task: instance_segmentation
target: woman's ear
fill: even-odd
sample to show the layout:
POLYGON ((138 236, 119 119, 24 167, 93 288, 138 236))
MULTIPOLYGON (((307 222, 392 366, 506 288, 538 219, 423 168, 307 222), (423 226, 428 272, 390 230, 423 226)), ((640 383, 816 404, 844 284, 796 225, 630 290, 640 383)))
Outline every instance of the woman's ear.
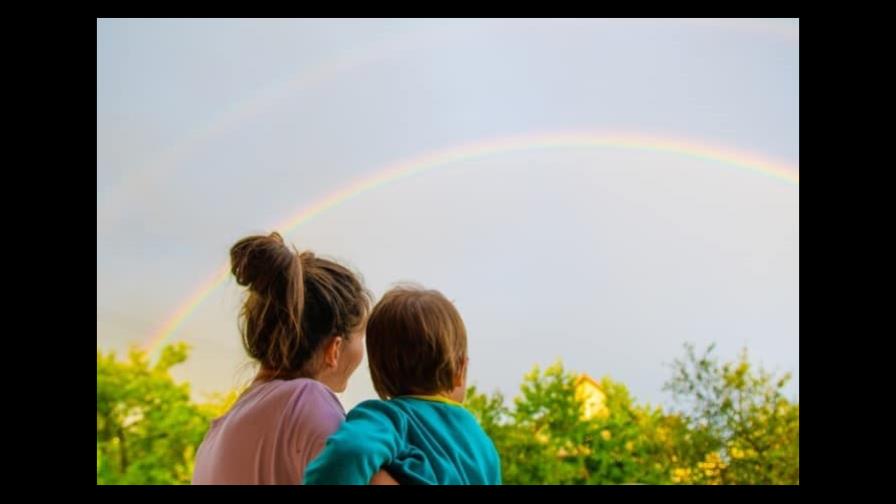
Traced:
POLYGON ((327 343, 325 348, 324 361, 326 368, 335 368, 337 365, 342 351, 342 347, 344 339, 340 336, 333 336, 327 343))

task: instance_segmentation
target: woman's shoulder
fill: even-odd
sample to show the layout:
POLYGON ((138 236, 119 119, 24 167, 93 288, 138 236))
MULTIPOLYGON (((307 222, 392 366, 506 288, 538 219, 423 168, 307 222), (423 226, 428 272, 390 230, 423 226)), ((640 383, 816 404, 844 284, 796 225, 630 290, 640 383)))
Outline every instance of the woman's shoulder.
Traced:
POLYGON ((284 382, 284 386, 289 389, 292 396, 296 401, 307 401, 335 407, 344 417, 345 412, 338 397, 328 386, 321 382, 310 378, 298 378, 290 380, 284 382))
POLYGON ((255 393, 259 400, 272 401, 281 405, 280 408, 285 408, 287 414, 297 418, 306 419, 311 416, 327 418, 331 417, 340 421, 345 418, 345 412, 340 401, 333 391, 324 384, 316 380, 305 378, 298 378, 289 380, 273 380, 258 387, 255 393), (261 396, 266 396, 263 400, 261 396))

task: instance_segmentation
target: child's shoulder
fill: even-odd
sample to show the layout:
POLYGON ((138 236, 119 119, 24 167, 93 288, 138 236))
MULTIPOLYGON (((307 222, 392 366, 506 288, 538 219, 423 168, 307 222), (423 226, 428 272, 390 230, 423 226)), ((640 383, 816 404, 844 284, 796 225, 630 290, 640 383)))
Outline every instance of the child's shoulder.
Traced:
POLYGON ((442 402, 417 398, 413 396, 400 396, 387 400, 373 399, 360 402, 349 412, 349 416, 367 415, 371 414, 395 417, 410 415, 417 417, 422 413, 427 414, 434 410, 440 410, 440 417, 447 413, 457 419, 458 416, 478 426, 475 416, 461 404, 450 402, 442 402))
POLYGON ((390 400, 371 399, 360 402, 350 410, 346 418, 347 423, 361 425, 365 425, 365 428, 394 430, 400 433, 404 431, 407 424, 407 412, 397 404, 390 400))
POLYGON ((390 400, 371 399, 369 400, 364 400, 353 407, 349 413, 350 416, 385 415, 391 417, 401 412, 401 409, 398 404, 390 400))
POLYGON ((360 402, 353 407, 351 411, 360 410, 377 410, 390 407, 389 402, 390 401, 378 399, 369 399, 360 402))

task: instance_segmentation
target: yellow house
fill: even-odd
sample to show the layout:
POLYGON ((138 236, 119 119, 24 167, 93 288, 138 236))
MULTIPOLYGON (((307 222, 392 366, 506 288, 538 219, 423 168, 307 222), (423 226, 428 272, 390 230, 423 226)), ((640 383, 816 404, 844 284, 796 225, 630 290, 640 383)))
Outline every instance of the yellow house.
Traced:
POLYGON ((583 372, 577 379, 575 383, 575 391, 577 400, 581 401, 584 405, 583 418, 587 420, 595 418, 605 418, 609 413, 608 409, 605 404, 606 396, 601 387, 600 383, 583 372))

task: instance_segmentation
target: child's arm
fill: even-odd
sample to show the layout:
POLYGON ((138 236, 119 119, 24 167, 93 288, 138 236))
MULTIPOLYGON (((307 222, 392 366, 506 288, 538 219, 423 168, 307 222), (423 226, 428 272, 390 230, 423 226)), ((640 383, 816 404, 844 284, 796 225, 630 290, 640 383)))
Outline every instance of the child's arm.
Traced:
POLYGON ((399 485, 398 481, 393 478, 387 471, 382 469, 374 475, 371 480, 369 484, 372 485, 399 485))
POLYGON ((366 485, 379 470, 390 463, 399 453, 402 427, 401 420, 383 401, 365 401, 349 412, 344 423, 327 441, 323 451, 307 466, 304 477, 304 484, 349 484, 366 485))

